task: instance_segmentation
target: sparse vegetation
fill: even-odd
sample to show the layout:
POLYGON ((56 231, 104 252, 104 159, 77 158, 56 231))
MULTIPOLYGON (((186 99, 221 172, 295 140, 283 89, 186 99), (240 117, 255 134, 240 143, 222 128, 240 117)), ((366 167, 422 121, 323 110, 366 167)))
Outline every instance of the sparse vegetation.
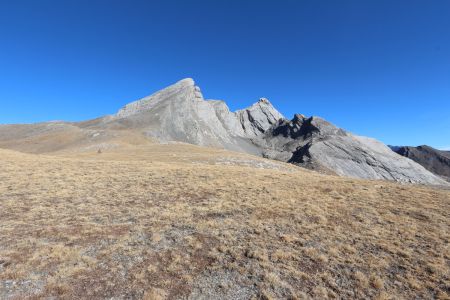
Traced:
POLYGON ((95 153, 62 153, 52 156, 29 155, 0 149, 0 299, 47 298, 109 298, 113 297, 147 299, 200 298, 259 299, 356 298, 396 299, 429 298, 448 299, 450 276, 449 228, 450 192, 446 190, 376 181, 367 181, 322 175, 285 164, 272 162, 242 154, 179 144, 168 144, 103 151, 102 156, 95 153))

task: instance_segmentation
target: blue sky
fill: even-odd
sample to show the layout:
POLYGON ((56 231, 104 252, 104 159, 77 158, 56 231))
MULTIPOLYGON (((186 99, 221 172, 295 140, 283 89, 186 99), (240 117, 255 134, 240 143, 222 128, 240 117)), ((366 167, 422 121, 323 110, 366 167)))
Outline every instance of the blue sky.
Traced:
POLYGON ((193 77, 201 87, 205 97, 226 100, 232 110, 248 106, 261 97, 267 97, 284 114, 290 118, 295 112, 321 116, 338 125, 355 133, 374 137, 388 144, 403 145, 427 144, 440 148, 450 148, 450 1, 386 1, 382 0, 348 1, 247 0, 135 1, 96 0, 60 1, 0 1, 0 123, 18 123, 51 120, 82 120, 113 113, 126 103, 149 94, 184 77, 193 77))

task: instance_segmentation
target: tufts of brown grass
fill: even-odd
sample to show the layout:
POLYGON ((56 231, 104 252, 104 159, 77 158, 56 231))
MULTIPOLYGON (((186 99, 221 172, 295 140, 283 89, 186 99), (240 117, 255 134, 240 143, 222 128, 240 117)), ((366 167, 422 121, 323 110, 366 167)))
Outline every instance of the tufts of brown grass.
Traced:
POLYGON ((450 230, 450 192, 446 190, 378 181, 366 181, 322 175, 285 164, 272 162, 242 154, 179 144, 144 145, 101 152, 63 153, 52 156, 30 155, 0 149, 0 298, 73 298, 199 299, 245 299, 372 298, 377 299, 448 298, 450 277, 450 230))

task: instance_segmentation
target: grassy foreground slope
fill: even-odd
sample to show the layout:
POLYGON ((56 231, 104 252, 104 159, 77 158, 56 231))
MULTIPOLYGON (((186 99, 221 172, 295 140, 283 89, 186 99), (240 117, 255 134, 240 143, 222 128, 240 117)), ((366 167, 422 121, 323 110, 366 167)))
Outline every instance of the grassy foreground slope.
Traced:
POLYGON ((155 145, 122 148, 103 152, 61 153, 50 156, 26 154, 0 149, 0 299, 46 298, 53 297, 67 299, 131 298, 158 299, 212 299, 289 298, 293 299, 360 298, 396 299, 429 298, 449 299, 450 289, 450 191, 428 187, 404 185, 380 181, 366 181, 323 175, 289 165, 240 154, 180 144, 155 145))

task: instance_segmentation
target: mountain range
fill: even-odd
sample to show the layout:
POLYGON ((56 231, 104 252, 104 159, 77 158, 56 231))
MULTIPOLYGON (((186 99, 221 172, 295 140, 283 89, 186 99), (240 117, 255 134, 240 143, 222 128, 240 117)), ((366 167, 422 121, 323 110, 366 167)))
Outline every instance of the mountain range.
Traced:
POLYGON ((355 135, 317 116, 307 117, 297 113, 290 121, 273 107, 269 100, 262 98, 250 107, 232 112, 223 100, 205 100, 200 89, 191 78, 186 78, 151 95, 125 105, 115 114, 81 122, 67 122, 59 121, 31 124, 0 125, 0 147, 32 153, 47 153, 63 151, 106 151, 110 148, 142 143, 149 140, 161 143, 181 142, 242 152, 291 163, 326 173, 368 179, 380 179, 411 183, 442 185, 448 184, 439 175, 448 176, 447 171, 441 173, 440 168, 423 166, 421 161, 410 155, 402 156, 400 151, 394 152, 389 147, 374 139, 355 135))

